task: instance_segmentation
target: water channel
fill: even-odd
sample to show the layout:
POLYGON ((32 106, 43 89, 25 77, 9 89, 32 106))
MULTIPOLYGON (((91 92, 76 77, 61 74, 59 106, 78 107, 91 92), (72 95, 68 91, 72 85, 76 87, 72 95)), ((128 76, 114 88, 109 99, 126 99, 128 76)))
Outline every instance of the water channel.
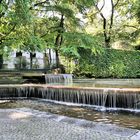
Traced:
MULTIPOLYGON (((114 80, 111 79, 107 80, 98 80, 94 79, 90 80, 72 80, 75 82, 71 82, 71 77, 66 76, 66 82, 62 83, 58 82, 56 84, 55 79, 46 79, 54 83, 49 83, 42 85, 33 85, 35 84, 27 85, 6 85, 1 86, 0 90, 1 94, 0 107, 1 109, 16 108, 29 108, 41 111, 43 111, 65 116, 83 119, 101 123, 114 124, 125 127, 138 129, 140 130, 140 79, 134 80, 136 79, 122 80, 124 79, 114 80), (8 97, 12 92, 16 92, 12 96, 18 95, 18 98, 9 98, 7 101, 3 96, 6 92, 10 92, 5 96, 8 97), (123 102, 125 108, 117 108, 116 101, 119 104, 123 102), (109 102, 113 102, 108 104, 107 103, 108 107, 99 105, 104 105, 103 101, 109 102), (97 105, 91 105, 90 103, 95 103, 97 99, 97 105), (19 98, 21 95, 25 99, 19 98), (62 95, 64 97, 58 97, 62 95), (77 99, 75 102, 75 97, 77 99), (130 109, 126 107, 131 107, 130 109), (84 99, 81 98, 84 97, 84 99), (137 104, 137 106, 134 105, 137 104)), ((57 75, 57 81, 62 80, 62 78, 57 75)))
POLYGON ((97 122, 109 124, 114 124, 125 127, 139 129, 140 131, 140 113, 134 112, 136 113, 132 112, 114 111, 108 111, 94 110, 96 109, 91 107, 77 106, 69 105, 65 104, 65 105, 47 101, 48 100, 35 99, 29 100, 25 99, 27 100, 2 100, 0 104, 0 108, 2 109, 6 109, 13 108, 13 109, 18 108, 29 108, 41 111, 43 111, 65 116, 77 118, 84 119, 97 122))

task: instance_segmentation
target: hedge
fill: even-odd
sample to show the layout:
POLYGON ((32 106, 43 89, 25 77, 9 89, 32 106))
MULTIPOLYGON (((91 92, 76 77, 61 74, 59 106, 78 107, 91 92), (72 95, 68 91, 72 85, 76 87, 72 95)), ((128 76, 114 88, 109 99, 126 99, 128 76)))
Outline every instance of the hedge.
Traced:
POLYGON ((75 73, 76 75, 81 76, 91 77, 100 78, 140 78, 140 51, 128 51, 124 50, 106 49, 101 49, 103 50, 99 52, 101 53, 93 53, 92 50, 88 49, 89 50, 81 48, 80 47, 79 52, 81 57, 79 59, 79 63, 76 68, 75 73))

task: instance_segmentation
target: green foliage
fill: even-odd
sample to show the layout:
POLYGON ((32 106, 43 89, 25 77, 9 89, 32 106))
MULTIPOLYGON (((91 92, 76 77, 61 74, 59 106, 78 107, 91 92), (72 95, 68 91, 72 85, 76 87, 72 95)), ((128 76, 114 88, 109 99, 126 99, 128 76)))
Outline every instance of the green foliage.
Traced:
POLYGON ((111 49, 104 49, 100 54, 96 55, 92 53, 90 49, 88 50, 86 50, 82 48, 80 55, 79 64, 76 69, 75 73, 78 75, 84 75, 88 77, 109 78, 107 77, 116 78, 135 78, 140 77, 140 52, 138 51, 123 51, 111 49))
POLYGON ((80 48, 91 49, 94 54, 98 53, 99 51, 100 53, 101 46, 100 48, 101 44, 99 43, 99 39, 95 36, 88 35, 88 34, 72 32, 67 32, 63 34, 63 37, 64 41, 60 50, 61 54, 66 57, 75 59, 80 57, 78 50, 80 48))
POLYGON ((16 21, 19 23, 26 24, 30 22, 31 18, 30 8, 31 0, 15 0, 15 11, 16 21))
POLYGON ((139 22, 140 24, 140 1, 138 0, 136 0, 133 6, 134 12, 135 12, 139 22))
POLYGON ((43 51, 45 47, 46 44, 44 40, 37 36, 29 36, 26 41, 25 43, 25 47, 23 49, 30 52, 41 51, 42 50, 43 51))
MULTIPOLYGON (((103 49, 104 43, 104 29, 102 29, 101 16, 99 19, 99 12, 95 7, 95 3, 101 2, 97 0, 51 0, 47 1, 43 0, 17 0, 13 1, 7 0, 2 0, 0 4, 0 47, 0 55, 4 52, 8 54, 10 50, 14 49, 28 51, 42 51, 48 48, 58 51, 59 55, 63 56, 69 60, 73 61, 78 59, 80 64, 76 66, 79 72, 92 77, 137 77, 140 75, 139 68, 139 52, 122 51, 110 50, 103 49), (90 27, 88 30, 92 35, 87 34, 85 30, 86 26, 90 27), (56 45, 56 40, 58 36, 62 37, 58 39, 58 45, 56 45), (93 25, 89 24, 90 18, 93 20, 92 24, 93 25), (86 20, 82 19, 86 17, 86 20), (63 17, 63 20, 60 18, 63 17)), ((113 22, 112 22, 114 26, 110 27, 111 23, 106 23, 107 26, 111 28, 109 33, 107 28, 108 35, 112 38, 111 43, 116 41, 123 40, 129 41, 132 45, 139 45, 140 31, 139 21, 140 17, 140 7, 139 0, 121 0, 115 8, 113 22)), ((114 0, 115 3, 118 0, 114 0)), ((111 18, 107 18, 108 21, 111 18)))
POLYGON ((7 7, 6 2, 5 1, 1 1, 0 6, 0 17, 2 17, 3 16, 5 11, 6 11, 7 7))

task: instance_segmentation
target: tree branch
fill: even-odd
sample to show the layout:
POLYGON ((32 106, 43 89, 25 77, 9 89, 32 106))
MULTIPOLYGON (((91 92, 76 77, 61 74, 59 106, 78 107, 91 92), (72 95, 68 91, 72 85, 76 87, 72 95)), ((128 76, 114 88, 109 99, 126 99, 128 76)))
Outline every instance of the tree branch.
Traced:
POLYGON ((11 32, 15 29, 16 25, 16 23, 8 33, 5 33, 5 36, 2 38, 4 38, 11 34, 11 32))
MULTIPOLYGON (((111 0, 111 4, 112 8, 111 11, 110 24, 109 31, 110 29, 109 34, 112 28, 113 24, 114 11, 114 5, 113 0, 111 0)), ((118 1, 119 1, 120 0, 118 0, 118 1)))
POLYGON ((50 1, 46 0, 45 1, 36 3, 35 5, 34 3, 34 7, 40 5, 44 4, 45 3, 50 1))
POLYGON ((108 37, 107 36, 106 25, 107 27, 106 20, 106 19, 103 14, 100 10, 98 6, 96 6, 98 5, 94 3, 95 7, 99 13, 103 20, 103 30, 105 39, 106 41, 108 37))
POLYGON ((131 25, 122 25, 125 27, 135 28, 135 29, 139 30, 139 28, 135 26, 131 25))
POLYGON ((94 2, 93 2, 96 7, 98 8, 98 12, 101 12, 105 5, 105 0, 103 0, 103 4, 99 10, 98 4, 98 0, 96 5, 94 2))
POLYGON ((3 0, 0 0, 0 4, 1 4, 3 0))
POLYGON ((46 0, 42 2, 39 2, 33 5, 33 7, 30 7, 30 10, 32 10, 32 8, 37 6, 40 5, 44 4, 50 1, 48 0, 46 0))
MULTIPOLYGON (((54 31, 57 31, 58 26, 57 27, 50 27, 50 28, 49 27, 47 32, 44 34, 40 36, 42 38, 45 37, 51 29, 55 29, 54 31), (55 28, 56 28, 56 29, 55 28)), ((53 32, 53 31, 52 31, 53 32)))
POLYGON ((105 5, 105 0, 103 2, 102 8, 101 6, 100 10, 101 12, 104 7, 105 5))
POLYGON ((111 30, 113 25, 114 11, 115 7, 118 5, 119 1, 120 0, 117 0, 117 1, 114 5, 113 0, 111 0, 111 7, 112 5, 111 14, 110 21, 109 34, 111 34, 111 30))
POLYGON ((117 0, 117 1, 114 5, 115 8, 118 4, 120 0, 117 0))

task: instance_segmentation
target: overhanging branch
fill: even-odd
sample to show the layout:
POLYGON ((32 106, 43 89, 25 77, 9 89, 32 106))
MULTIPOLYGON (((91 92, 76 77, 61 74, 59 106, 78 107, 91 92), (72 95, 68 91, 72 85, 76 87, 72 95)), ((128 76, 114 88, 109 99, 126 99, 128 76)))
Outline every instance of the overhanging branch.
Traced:
POLYGON ((114 5, 115 8, 118 4, 120 0, 117 0, 117 1, 114 5))
POLYGON ((5 34, 2 38, 1 40, 2 40, 6 37, 11 34, 12 30, 13 32, 16 26, 16 23, 7 34, 6 32, 5 34))
POLYGON ((50 1, 48 0, 46 0, 42 2, 39 2, 33 5, 33 7, 30 7, 30 10, 32 10, 32 8, 46 3, 50 1))

